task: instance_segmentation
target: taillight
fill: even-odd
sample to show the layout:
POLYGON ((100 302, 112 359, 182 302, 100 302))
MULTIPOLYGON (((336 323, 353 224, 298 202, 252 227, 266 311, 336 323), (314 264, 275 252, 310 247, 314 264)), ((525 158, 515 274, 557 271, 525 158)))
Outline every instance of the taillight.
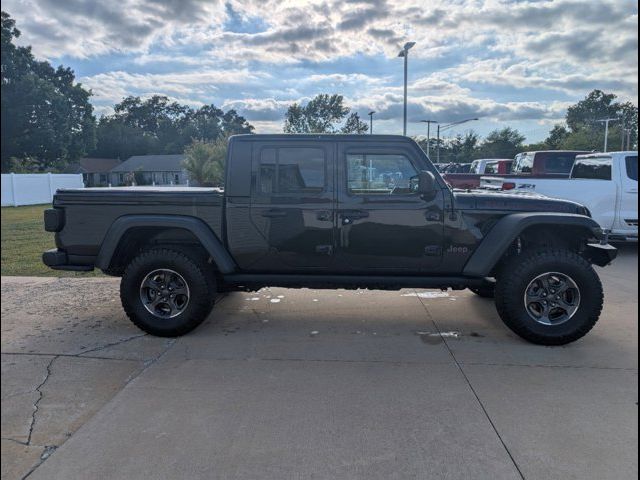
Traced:
POLYGON ((511 190, 516 188, 516 184, 512 182, 504 182, 502 186, 502 190, 511 190))

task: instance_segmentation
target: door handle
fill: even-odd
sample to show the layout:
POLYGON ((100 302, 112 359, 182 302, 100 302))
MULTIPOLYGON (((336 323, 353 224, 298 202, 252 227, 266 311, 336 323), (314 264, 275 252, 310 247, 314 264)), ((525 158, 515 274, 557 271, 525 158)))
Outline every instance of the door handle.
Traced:
POLYGON ((340 213, 342 217, 342 218, 352 220, 365 218, 369 217, 369 213, 368 211, 358 210, 342 210, 340 213))
POLYGON ((431 221, 438 221, 442 218, 441 217, 439 212, 426 212, 425 215, 426 220, 431 221))
POLYGON ((287 212, 284 210, 277 210, 273 209, 275 210, 269 210, 261 214, 262 217, 273 218, 282 217, 286 216, 287 212))
POLYGON ((316 212, 316 216, 317 220, 322 221, 329 221, 333 220, 333 215, 331 211, 324 210, 316 212))

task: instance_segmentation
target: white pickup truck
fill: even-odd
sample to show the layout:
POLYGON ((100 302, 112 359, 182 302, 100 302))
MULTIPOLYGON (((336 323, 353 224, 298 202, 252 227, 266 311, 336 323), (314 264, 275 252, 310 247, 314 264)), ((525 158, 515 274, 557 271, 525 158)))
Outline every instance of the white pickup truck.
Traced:
MULTIPOLYGON (((502 188, 514 192, 533 192, 546 196, 575 201, 586 206, 603 229, 610 231, 611 238, 615 240, 638 241, 638 152, 634 151, 598 153, 577 156, 568 179, 552 178, 504 178, 502 188)), ((490 177, 494 181, 499 177, 490 177)))

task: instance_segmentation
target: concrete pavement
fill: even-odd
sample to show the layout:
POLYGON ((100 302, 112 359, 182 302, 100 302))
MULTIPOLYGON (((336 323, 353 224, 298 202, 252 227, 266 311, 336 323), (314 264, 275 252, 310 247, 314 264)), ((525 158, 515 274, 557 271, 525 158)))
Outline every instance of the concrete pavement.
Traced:
POLYGON ((617 263, 600 271, 606 288, 605 312, 590 335, 569 346, 554 348, 535 346, 522 341, 503 326, 492 303, 468 292, 408 291, 390 292, 266 289, 256 293, 233 293, 224 298, 204 325, 191 334, 173 341, 145 336, 127 321, 117 301, 117 282, 112 279, 2 279, 2 478, 52 479, 99 478, 322 478, 528 478, 637 478, 637 333, 637 247, 626 247, 617 263))

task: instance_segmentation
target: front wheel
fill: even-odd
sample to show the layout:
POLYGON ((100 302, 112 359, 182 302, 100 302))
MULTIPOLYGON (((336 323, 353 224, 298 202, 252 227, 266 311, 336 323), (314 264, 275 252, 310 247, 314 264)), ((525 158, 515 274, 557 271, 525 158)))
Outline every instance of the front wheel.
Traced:
POLYGON ((126 268, 121 280, 120 291, 121 301, 126 314, 137 327, 150 334, 163 337, 173 337, 185 334, 196 328, 207 316, 211 310, 215 293, 215 287, 195 261, 186 253, 170 249, 158 248, 144 251, 134 258, 126 268))
POLYGON ((579 255, 571 251, 554 249, 541 249, 525 253, 512 259, 505 267, 496 285, 496 306, 499 314, 506 325, 518 335, 531 342, 544 345, 563 345, 574 341, 586 335, 593 327, 599 318, 603 304, 603 292, 602 285, 591 264, 579 255))

